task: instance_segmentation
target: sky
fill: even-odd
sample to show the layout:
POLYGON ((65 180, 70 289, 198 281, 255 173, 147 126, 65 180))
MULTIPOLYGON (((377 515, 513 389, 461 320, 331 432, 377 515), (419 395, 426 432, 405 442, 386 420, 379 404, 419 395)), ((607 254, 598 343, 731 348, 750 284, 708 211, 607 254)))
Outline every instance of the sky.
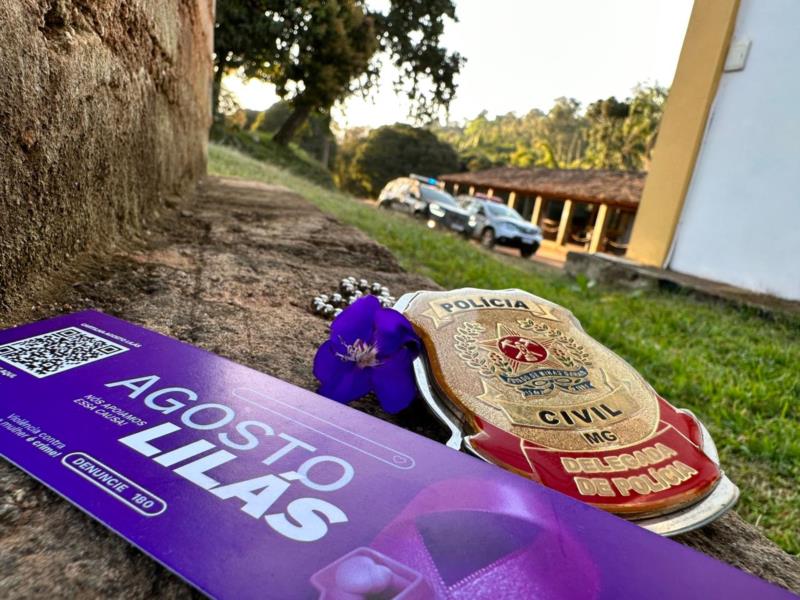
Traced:
MULTIPOLYGON (((459 21, 447 23, 443 43, 449 49, 458 52, 468 60, 457 79, 458 89, 450 108, 449 120, 460 122, 475 117, 484 109, 492 116, 513 112, 521 115, 536 107, 546 111, 559 96, 575 97, 584 105, 600 98, 629 96, 637 82, 671 85, 692 6, 692 0, 456 0, 456 11, 459 21)), ((361 126, 375 127, 396 122, 409 122, 407 101, 391 89, 395 70, 386 67, 378 84, 367 100, 353 96, 332 111, 341 128, 361 126)), ((278 99, 270 85, 257 81, 246 82, 229 76, 225 84, 237 97, 241 107, 263 111, 278 99)))

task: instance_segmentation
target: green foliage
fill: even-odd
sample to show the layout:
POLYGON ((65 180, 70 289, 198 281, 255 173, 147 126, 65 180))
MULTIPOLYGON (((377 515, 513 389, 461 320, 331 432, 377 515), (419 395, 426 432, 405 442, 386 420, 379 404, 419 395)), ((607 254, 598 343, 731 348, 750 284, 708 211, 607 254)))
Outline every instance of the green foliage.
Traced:
POLYGON ((279 129, 291 113, 291 107, 286 101, 279 101, 266 110, 259 114, 252 128, 261 131, 268 133, 273 133, 279 129))
MULTIPOLYGON (((312 114, 298 129, 294 137, 297 145, 324 165, 327 166, 335 162, 337 147, 336 139, 331 129, 331 119, 330 114, 318 112, 312 114)), ((247 129, 271 135, 275 134, 287 120, 293 110, 286 101, 279 101, 265 111, 257 113, 255 117, 248 125, 247 129)))
POLYGON ((295 175, 305 178, 317 185, 329 188, 333 188, 333 181, 331 173, 320 163, 294 144, 283 146, 275 143, 269 134, 258 131, 245 131, 220 124, 216 124, 212 127, 211 138, 214 142, 235 149, 257 160, 271 163, 280 167, 295 175))
POLYGON ((266 12, 271 5, 283 3, 268 0, 224 0, 217 3, 214 36, 215 70, 212 94, 212 111, 216 121, 220 120, 219 106, 223 99, 222 78, 228 72, 240 70, 248 77, 265 79, 267 75, 266 66, 288 60, 289 47, 277 41, 287 36, 283 22, 266 17, 266 12))
POLYGON ((456 235, 429 231, 424 224, 390 211, 379 211, 340 192, 320 187, 269 164, 256 162, 235 152, 211 144, 209 170, 212 174, 241 176, 290 187, 342 221, 358 227, 391 250, 407 270, 428 276, 446 288, 473 286, 490 289, 521 288, 569 307, 590 334, 629 361, 657 390, 677 406, 690 408, 709 428, 716 442, 727 474, 738 484, 743 493, 736 511, 750 523, 757 523, 769 537, 790 553, 800 553, 800 486, 800 403, 800 372, 794 366, 800 363, 800 318, 789 316, 763 317, 759 312, 676 293, 593 286, 586 278, 573 282, 560 271, 479 248, 456 235))
POLYGON ((374 24, 360 4, 354 0, 305 0, 288 3, 295 5, 295 10, 274 11, 273 18, 279 17, 289 24, 290 40, 293 49, 287 60, 272 63, 267 70, 269 81, 275 84, 278 95, 282 97, 291 96, 292 112, 274 137, 279 143, 287 143, 309 115, 316 110, 326 111, 352 93, 358 77, 367 72, 373 55, 379 49, 374 24))
POLYGON ((241 68, 247 77, 264 78, 267 74, 264 67, 286 59, 289 49, 282 44, 274 43, 279 39, 285 38, 287 34, 285 24, 279 20, 266 17, 266 12, 283 3, 266 0, 223 0, 217 4, 214 37, 215 64, 220 75, 226 69, 236 70, 241 68))
POLYGON ((257 77, 275 84, 278 93, 289 101, 293 110, 274 137, 279 143, 287 143, 309 115, 319 111, 326 113, 337 102, 358 90, 366 91, 378 78, 381 57, 388 57, 400 71, 396 87, 407 94, 419 115, 430 116, 441 107, 448 105, 455 91, 454 79, 464 60, 456 53, 449 53, 439 44, 446 19, 456 19, 453 0, 390 0, 387 11, 374 10, 368 0, 228 0, 220 3, 215 39, 216 68, 215 103, 221 89, 221 77, 227 69, 241 69, 247 77, 257 77))
POLYGON ((614 97, 591 104, 586 111, 588 126, 586 134, 587 146, 582 164, 597 168, 606 168, 622 170, 639 170, 647 167, 655 141, 660 120, 667 93, 663 87, 638 87, 634 97, 624 102, 619 102, 614 97))
MULTIPOLYGON (((398 91, 403 91, 412 102, 416 117, 421 120, 430 120, 440 108, 449 106, 457 87, 455 79, 465 61, 457 52, 450 53, 440 44, 446 20, 457 21, 454 0, 390 0, 388 13, 374 11, 370 13, 376 24, 381 54, 388 56, 399 72, 395 87, 398 91)), ((380 64, 378 59, 368 74, 374 78, 379 74, 380 64)))
POLYGON ((646 169, 650 159, 667 93, 666 89, 656 86, 638 86, 633 97, 621 102, 613 97, 590 104, 584 113, 576 99, 558 98, 547 114, 535 109, 520 118, 512 113, 489 119, 485 112, 461 126, 450 125, 433 129, 440 138, 450 143, 457 149, 463 167, 469 170, 478 170, 496 166, 564 168, 590 168, 624 170, 646 169))
POLYGON ((548 150, 549 159, 554 163, 553 168, 567 168, 577 166, 585 150, 584 129, 586 125, 585 119, 580 115, 580 103, 572 98, 561 97, 557 99, 554 105, 547 114, 545 118, 539 121, 540 133, 539 139, 548 150))
POLYGON ((339 186, 360 195, 376 197, 387 182, 397 177, 408 176, 412 172, 429 175, 437 175, 458 170, 459 165, 457 153, 449 144, 440 140, 428 130, 400 124, 373 129, 366 137, 348 140, 343 146, 337 170, 337 182, 339 186))

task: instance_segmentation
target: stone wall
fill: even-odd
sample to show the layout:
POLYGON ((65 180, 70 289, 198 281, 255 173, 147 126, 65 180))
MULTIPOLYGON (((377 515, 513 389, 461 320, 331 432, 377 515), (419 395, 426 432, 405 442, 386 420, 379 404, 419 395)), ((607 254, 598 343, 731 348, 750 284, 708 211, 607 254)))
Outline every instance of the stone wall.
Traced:
POLYGON ((210 121, 210 84, 212 73, 213 0, 17 0, 0 3, 0 307, 20 302, 35 275, 51 276, 66 263, 85 251, 109 246, 140 229, 145 219, 167 196, 187 192, 205 171, 207 132, 210 121))

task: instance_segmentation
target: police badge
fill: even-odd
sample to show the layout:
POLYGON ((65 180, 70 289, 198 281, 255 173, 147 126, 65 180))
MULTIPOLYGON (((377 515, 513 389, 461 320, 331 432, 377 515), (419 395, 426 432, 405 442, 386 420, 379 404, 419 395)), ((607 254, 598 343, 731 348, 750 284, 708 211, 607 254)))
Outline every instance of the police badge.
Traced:
POLYGON ((721 472, 716 448, 707 430, 689 411, 676 409, 660 396, 628 363, 586 334, 575 317, 564 308, 520 290, 491 291, 467 288, 448 292, 420 292, 403 296, 394 307, 404 313, 424 342, 425 354, 413 363, 418 386, 431 409, 452 430, 448 445, 459 450, 463 446, 479 457, 665 535, 674 535, 706 524, 733 506, 738 498, 738 488, 721 472))

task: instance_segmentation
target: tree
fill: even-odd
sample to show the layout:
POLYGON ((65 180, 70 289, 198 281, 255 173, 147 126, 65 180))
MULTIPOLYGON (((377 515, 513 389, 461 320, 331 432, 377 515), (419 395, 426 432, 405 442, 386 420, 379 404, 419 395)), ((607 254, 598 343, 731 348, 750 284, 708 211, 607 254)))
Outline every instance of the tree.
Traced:
MULTIPOLYGON (((307 121, 297 130, 295 141, 298 146, 328 167, 336 151, 336 140, 331 128, 331 119, 330 114, 324 114, 318 111, 310 115, 307 121)), ((291 105, 284 101, 279 101, 266 110, 257 114, 250 127, 252 130, 274 135, 287 120, 292 111, 291 105)))
POLYGON ((290 13, 283 18, 293 20, 292 51, 288 60, 274 63, 269 69, 270 81, 276 85, 278 95, 282 97, 290 96, 291 112, 273 138, 281 145, 287 144, 313 111, 328 111, 335 102, 343 99, 354 91, 352 84, 362 74, 367 72, 372 58, 378 47, 374 24, 355 0, 325 0, 303 3, 305 10, 290 13))
POLYGON ((440 140, 428 130, 400 124, 373 129, 367 136, 347 141, 342 146, 338 171, 338 185, 356 193, 375 197, 390 179, 415 173, 430 175, 437 175, 458 170, 459 162, 457 152, 448 144, 440 140))
POLYGON ((286 37, 283 23, 266 17, 266 12, 271 4, 277 4, 269 0, 224 0, 217 3, 214 39, 215 68, 212 93, 212 113, 216 121, 220 118, 220 100, 222 92, 222 78, 228 72, 240 70, 248 77, 259 78, 266 78, 265 66, 286 60, 288 48, 277 41, 286 37))
POLYGON ((585 132, 586 124, 580 113, 580 104, 576 99, 561 97, 556 99, 555 103, 541 123, 537 138, 542 144, 542 148, 547 147, 547 161, 551 160, 560 168, 569 168, 577 166, 583 154, 585 147, 585 132))
POLYGON ((489 118, 485 111, 461 125, 451 123, 443 127, 434 127, 433 131, 442 139, 455 147, 465 168, 475 170, 504 165, 523 167, 536 166, 551 168, 598 168, 620 170, 647 169, 655 141, 667 93, 667 89, 656 86, 637 86, 631 99, 619 100, 613 97, 596 101, 583 110, 575 99, 559 98, 547 113, 535 109, 520 118, 512 113, 489 118))
POLYGON ((338 101, 359 90, 365 93, 377 80, 383 60, 387 58, 401 71, 395 86, 410 98, 417 116, 423 118, 448 105, 455 91, 455 77, 464 61, 457 53, 449 53, 439 45, 446 18, 455 19, 453 0, 391 0, 386 13, 369 8, 367 0, 227 0, 220 3, 215 42, 216 68, 214 94, 218 96, 222 74, 232 69, 242 69, 246 76, 262 78, 275 84, 279 94, 290 102, 293 110, 275 136, 276 141, 285 145, 313 111, 326 112, 338 101))
POLYGON ((613 97, 595 102, 588 107, 586 115, 588 124, 586 153, 583 162, 584 166, 620 170, 638 170, 648 166, 667 95, 667 89, 657 86, 636 86, 634 96, 621 103, 613 97))
POLYGON ((641 86, 636 87, 634 97, 629 101, 630 107, 629 115, 623 126, 625 143, 624 155, 628 157, 639 157, 627 168, 648 169, 657 137, 659 127, 668 94, 668 89, 657 85, 649 86, 641 86))
POLYGON ((623 124, 630 113, 630 105, 626 102, 620 102, 613 96, 603 100, 599 100, 589 105, 586 114, 588 124, 587 139, 587 146, 584 161, 586 165, 597 168, 614 169, 621 169, 626 162, 624 156, 623 124))

